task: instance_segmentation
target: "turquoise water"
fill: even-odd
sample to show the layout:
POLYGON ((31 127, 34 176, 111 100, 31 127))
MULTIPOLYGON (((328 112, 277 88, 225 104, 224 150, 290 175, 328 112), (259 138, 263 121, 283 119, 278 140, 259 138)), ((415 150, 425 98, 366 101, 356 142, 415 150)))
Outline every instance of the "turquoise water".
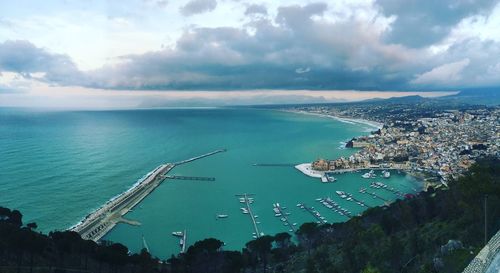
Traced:
MULTIPOLYGON (((367 132, 366 125, 347 124, 328 118, 263 110, 223 109, 173 109, 151 110, 59 112, 0 109, 0 201, 0 205, 21 210, 26 221, 36 221, 42 231, 68 228, 112 197, 126 190, 146 173, 165 162, 174 162, 221 148, 229 150, 176 168, 170 174, 215 177, 214 182, 167 180, 125 217, 142 222, 141 226, 118 225, 104 239, 123 243, 135 252, 141 248, 143 235, 153 254, 163 258, 179 251, 178 239, 170 235, 172 231, 188 230, 188 244, 207 237, 214 237, 224 241, 227 249, 241 249, 247 241, 252 239, 253 227, 249 216, 240 212, 241 205, 234 194, 255 193, 253 210, 259 217, 261 231, 268 235, 289 230, 273 215, 272 204, 276 202, 288 207, 290 221, 300 223, 314 220, 312 216, 296 207, 297 202, 316 207, 329 222, 345 221, 346 218, 326 209, 316 202, 315 198, 330 196, 355 214, 362 211, 361 206, 336 198, 335 190, 347 191, 371 205, 381 205, 382 201, 358 194, 359 187, 367 187, 372 180, 362 179, 359 173, 339 175, 337 183, 323 184, 317 179, 307 177, 290 167, 255 167, 253 163, 296 163, 309 162, 319 157, 332 158, 350 154, 354 151, 339 148, 342 142, 367 132), (227 219, 214 219, 217 213, 229 214, 227 219)), ((407 192, 419 187, 419 183, 412 178, 394 173, 392 177, 384 182, 407 192)), ((378 190, 378 194, 390 200, 396 197, 391 193, 378 190)))

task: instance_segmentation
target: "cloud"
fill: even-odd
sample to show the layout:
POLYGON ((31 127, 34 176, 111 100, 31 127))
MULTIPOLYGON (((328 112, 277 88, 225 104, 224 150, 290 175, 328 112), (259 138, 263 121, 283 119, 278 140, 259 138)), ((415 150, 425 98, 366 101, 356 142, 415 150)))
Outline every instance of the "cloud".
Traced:
POLYGON ((182 15, 187 16, 191 16, 193 15, 211 11, 215 9, 217 6, 217 1, 215 0, 191 0, 185 5, 180 8, 180 11, 182 15))
POLYGON ((367 22, 354 16, 343 21, 332 21, 325 17, 328 6, 324 3, 315 3, 302 6, 296 5, 280 7, 274 19, 264 18, 255 18, 243 27, 218 27, 212 28, 194 27, 185 31, 173 47, 144 54, 123 56, 118 64, 106 66, 92 73, 95 87, 115 89, 163 89, 167 90, 188 89, 277 89, 281 88, 340 89, 348 88, 367 89, 394 88, 402 84, 416 73, 400 70, 404 64, 411 64, 415 54, 426 55, 401 46, 383 44, 381 40, 383 31, 387 26, 389 19, 378 16, 367 22), (297 73, 296 67, 309 68, 307 73, 297 73), (250 33, 247 28, 254 30, 250 33))
POLYGON ((424 47, 440 41, 448 35, 453 27, 466 17, 480 13, 488 13, 497 4, 497 0, 479 0, 475 1, 463 0, 445 0, 433 1, 411 0, 399 1, 401 0, 377 0, 376 2, 386 16, 395 15, 397 20, 391 26, 392 30, 386 34, 386 38, 389 43, 398 43, 412 47, 424 47))
POLYGON ((444 64, 434 68, 429 71, 417 76, 411 83, 418 84, 434 84, 432 85, 441 84, 445 84, 447 85, 451 83, 455 83, 462 79, 461 71, 470 64, 470 60, 466 58, 460 61, 444 64))
POLYGON ((162 8, 166 7, 168 3, 168 1, 164 0, 143 0, 143 1, 145 4, 154 6, 162 8))
MULTIPOLYGON (((303 5, 267 6, 239 3, 241 16, 246 15, 240 25, 203 27, 198 24, 187 26, 174 42, 157 50, 142 53, 122 55, 97 69, 81 71, 67 55, 54 53, 25 41, 7 41, 0 44, 0 71, 10 71, 18 73, 27 78, 38 72, 44 72, 37 80, 57 85, 80 86, 98 89, 130 90, 201 90, 305 89, 320 90, 346 89, 369 90, 433 89, 442 87, 451 88, 500 84, 500 39, 497 34, 482 33, 479 37, 474 30, 488 24, 493 31, 496 20, 490 16, 500 17, 500 3, 491 14, 466 16, 461 4, 454 8, 459 15, 453 14, 454 19, 449 21, 440 18, 439 25, 446 25, 451 29, 444 39, 429 46, 416 46, 397 39, 395 35, 403 14, 426 14, 426 9, 420 8, 413 13, 409 11, 401 12, 399 4, 390 1, 368 2, 345 1, 340 5, 320 2, 303 5)), ((191 1, 182 8, 199 3, 206 1, 191 1)), ((228 7, 222 7, 215 12, 203 16, 216 16, 216 12, 228 7)), ((478 12, 486 4, 474 6, 478 12)), ((409 31, 418 26, 407 26, 409 31)), ((428 27, 424 25, 419 31, 423 31, 428 27)), ((418 35, 408 32, 407 36, 418 35)), ((198 7, 192 10, 204 10, 198 7)))
POLYGON ((15 40, 17 41, 6 41, 0 44, 0 72, 15 72, 27 78, 31 78, 35 73, 42 73, 43 77, 37 79, 62 84, 70 84, 81 83, 83 75, 68 56, 60 54, 53 54, 26 41, 15 40))
POLYGON ((261 14, 262 15, 267 15, 267 9, 265 5, 253 4, 251 4, 247 6, 247 7, 244 14, 248 16, 249 15, 261 14))

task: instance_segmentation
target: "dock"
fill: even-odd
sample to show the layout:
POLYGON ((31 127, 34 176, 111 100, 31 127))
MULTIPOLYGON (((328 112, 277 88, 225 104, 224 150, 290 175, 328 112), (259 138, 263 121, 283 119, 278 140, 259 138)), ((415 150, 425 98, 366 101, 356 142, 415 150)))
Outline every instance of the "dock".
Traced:
POLYGON ((140 224, 136 221, 128 220, 123 217, 159 186, 165 179, 168 174, 176 165, 183 164, 225 151, 226 149, 216 150, 216 151, 175 163, 166 163, 157 167, 142 178, 129 189, 107 202, 98 209, 87 215, 84 219, 74 226, 68 229, 71 231, 77 232, 83 239, 97 241, 103 237, 117 224, 121 222, 136 225, 140 224))
POLYGON ((350 212, 346 209, 342 207, 338 204, 328 197, 320 200, 318 201, 323 204, 326 207, 334 211, 343 216, 350 218, 352 218, 352 216, 350 212))
POLYGON ((181 239, 180 240, 180 254, 185 253, 186 249, 187 241, 187 230, 185 229, 183 233, 183 235, 181 239))
POLYGON ((218 153, 226 152, 228 150, 226 149, 220 149, 202 155, 191 158, 181 161, 173 163, 175 166, 184 164, 197 160, 210 156, 211 156, 218 153))
POLYGON ((281 215, 275 217, 279 217, 282 222, 284 222, 285 226, 286 226, 290 227, 289 231, 291 232, 295 232, 296 231, 296 227, 289 221, 288 217, 289 213, 288 214, 284 211, 284 207, 281 207, 279 203, 275 203, 277 204, 273 204, 273 209, 275 213, 279 213, 281 215))
POLYGON ((266 167, 293 167, 299 164, 297 163, 254 163, 253 166, 266 167))
POLYGON ((369 208, 371 208, 371 206, 370 206, 363 201, 356 198, 351 194, 349 194, 349 198, 350 196, 351 200, 346 200, 349 201, 355 202, 362 207, 369 208))
POLYGON ((390 167, 389 168, 385 167, 362 167, 360 168, 339 169, 326 171, 333 174, 339 174, 348 173, 365 171, 369 170, 380 171, 384 170, 401 172, 402 171, 407 171, 406 169, 390 167))
POLYGON ((388 185, 381 182, 373 182, 375 183, 371 183, 370 187, 377 189, 380 189, 385 190, 394 194, 398 196, 403 198, 404 196, 404 194, 400 191, 395 189, 395 188, 388 186, 388 185), (374 185, 377 186, 379 187, 374 187, 374 185))
POLYGON ((305 210, 305 211, 309 213, 316 219, 318 224, 327 223, 327 220, 323 217, 321 215, 318 211, 314 210, 314 207, 309 207, 305 204, 298 204, 300 208, 305 210))
POLYGON ((264 234, 259 231, 259 230, 256 219, 257 216, 253 214, 253 213, 251 209, 249 196, 253 196, 253 194, 249 194, 245 193, 246 194, 239 194, 235 196, 243 197, 244 198, 244 202, 249 215, 252 221, 253 226, 254 230, 254 238, 258 238, 262 236, 264 234))
POLYGON ((390 201, 378 195, 374 192, 369 192, 365 189, 360 189, 360 193, 362 193, 370 195, 374 198, 377 198, 381 200, 386 204, 390 201))
POLYGON ((172 175, 174 176, 166 175, 165 178, 168 179, 186 180, 190 180, 205 181, 215 181, 215 178, 213 177, 205 177, 187 176, 180 176, 172 175))

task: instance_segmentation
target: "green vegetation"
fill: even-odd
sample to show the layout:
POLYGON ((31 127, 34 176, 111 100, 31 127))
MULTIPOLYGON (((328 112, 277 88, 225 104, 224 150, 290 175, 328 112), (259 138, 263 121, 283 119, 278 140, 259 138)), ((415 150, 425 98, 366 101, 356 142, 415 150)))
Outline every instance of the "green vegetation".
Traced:
POLYGON ((0 208, 0 272, 62 272, 66 269, 75 269, 79 272, 278 272, 314 272, 318 273, 349 272, 375 273, 408 272, 422 273, 441 272, 460 272, 478 252, 484 243, 484 197, 488 194, 488 227, 490 238, 500 227, 500 159, 488 159, 474 165, 464 177, 452 182, 447 190, 435 190, 431 188, 415 198, 397 201, 389 206, 369 209, 360 217, 353 218, 347 222, 321 226, 311 223, 303 224, 295 234, 297 244, 293 243, 292 237, 286 233, 262 237, 247 243, 242 251, 223 251, 223 242, 216 239, 205 239, 189 247, 186 253, 171 257, 164 265, 144 251, 139 254, 129 255, 127 248, 120 244, 104 243, 100 245, 82 239, 74 232, 53 232, 47 236, 35 232, 36 224, 32 223, 22 227, 22 216, 18 211, 0 208))

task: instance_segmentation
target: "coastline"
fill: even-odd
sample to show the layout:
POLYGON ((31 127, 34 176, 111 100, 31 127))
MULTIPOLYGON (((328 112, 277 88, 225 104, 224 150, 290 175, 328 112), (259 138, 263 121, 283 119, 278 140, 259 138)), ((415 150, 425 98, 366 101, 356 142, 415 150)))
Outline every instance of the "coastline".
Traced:
POLYGON ((334 119, 341 122, 351 124, 360 124, 367 125, 377 130, 383 128, 384 124, 382 123, 377 122, 364 119, 355 118, 349 117, 342 117, 333 115, 317 113, 298 110, 276 110, 278 111, 308 115, 311 115, 321 117, 334 119))
MULTIPOLYGON (((378 130, 383 128, 384 124, 377 122, 364 119, 354 118, 349 118, 332 115, 295 110, 289 110, 281 109, 280 111, 290 113, 309 115, 327 118, 331 118, 341 122, 352 124, 360 124, 367 125, 373 128, 378 130)), ((295 165, 294 168, 298 170, 305 175, 309 177, 316 178, 321 178, 325 172, 317 171, 311 169, 312 162, 295 165)), ((403 172, 412 177, 416 179, 422 183, 422 191, 426 191, 428 187, 433 185, 424 178, 425 176, 421 173, 405 169, 397 168, 397 170, 403 172)), ((385 169, 383 168, 354 168, 352 169, 339 169, 331 172, 340 173, 340 174, 344 173, 353 172, 365 170, 374 170, 385 169)))

